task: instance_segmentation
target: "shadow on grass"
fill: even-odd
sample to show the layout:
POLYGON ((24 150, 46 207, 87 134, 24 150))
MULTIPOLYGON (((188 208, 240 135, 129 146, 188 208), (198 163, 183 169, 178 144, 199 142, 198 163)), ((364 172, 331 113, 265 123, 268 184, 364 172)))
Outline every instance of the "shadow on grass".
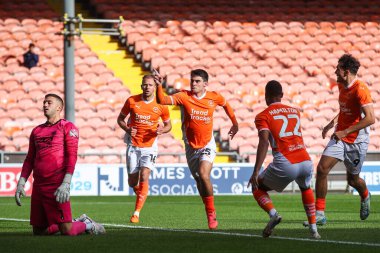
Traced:
POLYGON ((379 233, 378 229, 355 229, 349 230, 320 228, 323 241, 307 240, 309 236, 307 229, 284 229, 279 227, 274 231, 273 238, 261 238, 261 230, 220 230, 213 232, 206 230, 187 230, 165 231, 154 229, 130 228, 122 228, 108 227, 106 235, 99 236, 89 235, 81 235, 76 237, 58 236, 32 236, 30 232, 18 230, 11 232, 0 232, 0 244, 3 252, 43 252, 48 250, 56 252, 128 252, 243 252, 251 251, 260 252, 345 252, 378 252, 380 248, 380 243, 378 243, 379 233))

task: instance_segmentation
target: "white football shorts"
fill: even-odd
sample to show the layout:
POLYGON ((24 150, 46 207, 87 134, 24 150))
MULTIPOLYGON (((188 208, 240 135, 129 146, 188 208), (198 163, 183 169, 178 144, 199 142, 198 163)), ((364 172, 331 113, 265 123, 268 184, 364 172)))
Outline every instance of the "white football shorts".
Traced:
POLYGON ((259 179, 261 179, 264 185, 278 192, 282 192, 286 187, 290 183, 295 180, 301 189, 306 189, 310 187, 312 177, 313 173, 313 164, 311 160, 307 160, 299 163, 293 164, 288 161, 282 154, 277 152, 274 156, 273 162, 269 164, 267 168, 261 171, 259 175, 259 179))
POLYGON ((363 142, 350 144, 342 141, 338 141, 331 139, 328 143, 322 155, 332 157, 344 162, 348 173, 355 175, 360 174, 362 166, 365 159, 368 148, 368 142, 363 142))
POLYGON ((185 147, 187 163, 190 170, 194 178, 195 177, 199 177, 198 172, 199 166, 201 161, 207 161, 211 163, 213 163, 214 160, 216 156, 216 145, 214 137, 212 137, 208 144, 204 147, 199 149, 193 149, 185 140, 185 147))
POLYGON ((134 174, 140 171, 141 168, 144 167, 148 168, 152 170, 155 169, 155 163, 157 156, 158 152, 158 148, 153 146, 153 147, 140 148, 135 146, 129 145, 127 149, 126 156, 127 154, 127 162, 126 162, 128 174, 134 174))

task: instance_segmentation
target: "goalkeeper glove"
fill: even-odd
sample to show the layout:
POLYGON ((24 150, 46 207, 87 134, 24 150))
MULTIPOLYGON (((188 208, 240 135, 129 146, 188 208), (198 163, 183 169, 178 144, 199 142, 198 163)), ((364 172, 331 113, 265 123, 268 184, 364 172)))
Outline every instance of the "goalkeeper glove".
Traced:
POLYGON ((21 196, 25 197, 26 195, 24 188, 26 183, 26 179, 24 177, 20 177, 19 182, 18 180, 17 188, 15 194, 15 196, 16 204, 19 206, 23 205, 21 203, 20 196, 21 196))
POLYGON ((62 183, 55 192, 54 194, 56 197, 56 201, 62 204, 70 200, 70 187, 72 175, 70 174, 66 174, 62 183))

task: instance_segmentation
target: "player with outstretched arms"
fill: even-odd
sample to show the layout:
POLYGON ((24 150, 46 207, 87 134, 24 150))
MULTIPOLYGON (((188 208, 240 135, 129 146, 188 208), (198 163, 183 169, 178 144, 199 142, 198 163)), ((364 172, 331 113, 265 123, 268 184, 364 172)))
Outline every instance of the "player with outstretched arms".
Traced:
POLYGON ((218 223, 215 210, 213 191, 213 186, 210 180, 210 175, 216 154, 216 144, 213 135, 213 114, 216 106, 222 106, 232 122, 232 126, 229 133, 232 139, 238 130, 238 123, 231 107, 224 97, 216 92, 206 91, 208 79, 208 73, 204 70, 200 69, 196 69, 191 71, 190 91, 184 90, 170 96, 165 96, 162 87, 162 78, 156 70, 155 73, 155 79, 157 86, 157 99, 160 104, 171 105, 178 105, 182 107, 183 117, 182 128, 184 132, 183 136, 185 144, 187 162, 190 170, 197 184, 197 188, 205 206, 209 229, 213 230, 217 229, 218 223))
POLYGON ((149 178, 151 170, 155 168, 155 161, 158 153, 157 136, 168 132, 172 129, 168 107, 157 103, 155 95, 156 91, 156 86, 153 75, 145 75, 142 79, 141 89, 143 90, 142 94, 129 97, 126 101, 118 117, 117 122, 120 127, 127 133, 127 159, 128 181, 130 187, 132 187, 136 195, 135 211, 130 219, 131 223, 139 223, 140 213, 148 194, 149 188, 149 178), (163 122, 163 126, 159 124, 160 117, 163 122), (124 120, 129 116, 128 123, 124 120))
POLYGON ((259 142, 254 170, 249 182, 252 186, 253 196, 261 208, 269 214, 270 219, 267 225, 263 231, 263 237, 268 237, 272 234, 275 227, 281 222, 282 218, 277 212, 269 195, 268 191, 274 190, 278 192, 282 192, 288 184, 294 181, 298 184, 302 195, 302 200, 307 217, 308 217, 309 227, 312 238, 319 239, 320 235, 317 231, 315 211, 314 195, 313 191, 310 187, 313 171, 313 164, 303 142, 300 121, 300 113, 298 109, 282 104, 281 100, 283 96, 282 85, 278 82, 274 80, 268 82, 265 88, 265 99, 268 106, 265 110, 258 114, 255 119, 255 125, 259 132, 259 142), (261 170, 264 161, 268 150, 269 142, 272 148, 273 160, 266 169, 261 170))
POLYGON ((364 82, 358 79, 356 75, 360 66, 359 61, 351 55, 345 54, 339 59, 335 73, 337 76, 337 81, 339 88, 339 98, 338 100, 340 108, 339 113, 328 125, 323 128, 322 137, 325 138, 328 131, 335 127, 335 129, 321 157, 317 167, 316 188, 316 198, 317 224, 322 225, 326 224, 327 220, 324 213, 326 205, 327 185, 327 176, 330 171, 339 161, 343 161, 346 168, 347 181, 350 186, 357 190, 361 198, 360 216, 361 220, 366 220, 370 213, 370 194, 367 188, 365 181, 359 177, 363 163, 365 159, 369 143, 369 126, 375 123, 373 103, 368 87, 364 82))
POLYGON ((15 197, 17 205, 21 206, 20 196, 25 196, 24 186, 28 178, 33 171, 34 178, 31 202, 30 223, 33 227, 33 235, 50 235, 59 232, 64 235, 69 235, 74 236, 86 232, 94 234, 101 234, 105 233, 104 227, 94 221, 84 214, 72 222, 72 217, 70 200, 70 187, 72 176, 74 172, 77 159, 77 155, 79 136, 78 130, 74 124, 64 119, 61 119, 60 114, 63 108, 63 100, 57 94, 46 94, 43 104, 44 115, 48 120, 44 123, 34 128, 30 136, 29 149, 25 160, 23 164, 20 178, 18 182, 15 197))

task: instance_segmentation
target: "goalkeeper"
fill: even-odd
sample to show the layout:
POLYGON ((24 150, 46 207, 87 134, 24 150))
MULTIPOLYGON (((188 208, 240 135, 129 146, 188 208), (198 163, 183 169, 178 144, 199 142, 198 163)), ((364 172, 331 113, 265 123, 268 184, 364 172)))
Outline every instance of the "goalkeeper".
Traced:
POLYGON ((17 205, 21 206, 20 196, 25 196, 24 186, 32 171, 34 179, 31 201, 30 223, 33 227, 33 235, 46 235, 55 234, 59 232, 64 235, 78 235, 86 232, 94 234, 100 234, 105 233, 104 227, 91 219, 84 214, 73 223, 70 202, 70 187, 72 175, 74 171, 77 158, 79 135, 78 131, 74 124, 59 117, 63 107, 63 100, 57 94, 46 94, 43 104, 44 115, 48 120, 44 123, 34 128, 30 136, 28 153, 23 164, 21 175, 17 185, 15 196, 17 205))

